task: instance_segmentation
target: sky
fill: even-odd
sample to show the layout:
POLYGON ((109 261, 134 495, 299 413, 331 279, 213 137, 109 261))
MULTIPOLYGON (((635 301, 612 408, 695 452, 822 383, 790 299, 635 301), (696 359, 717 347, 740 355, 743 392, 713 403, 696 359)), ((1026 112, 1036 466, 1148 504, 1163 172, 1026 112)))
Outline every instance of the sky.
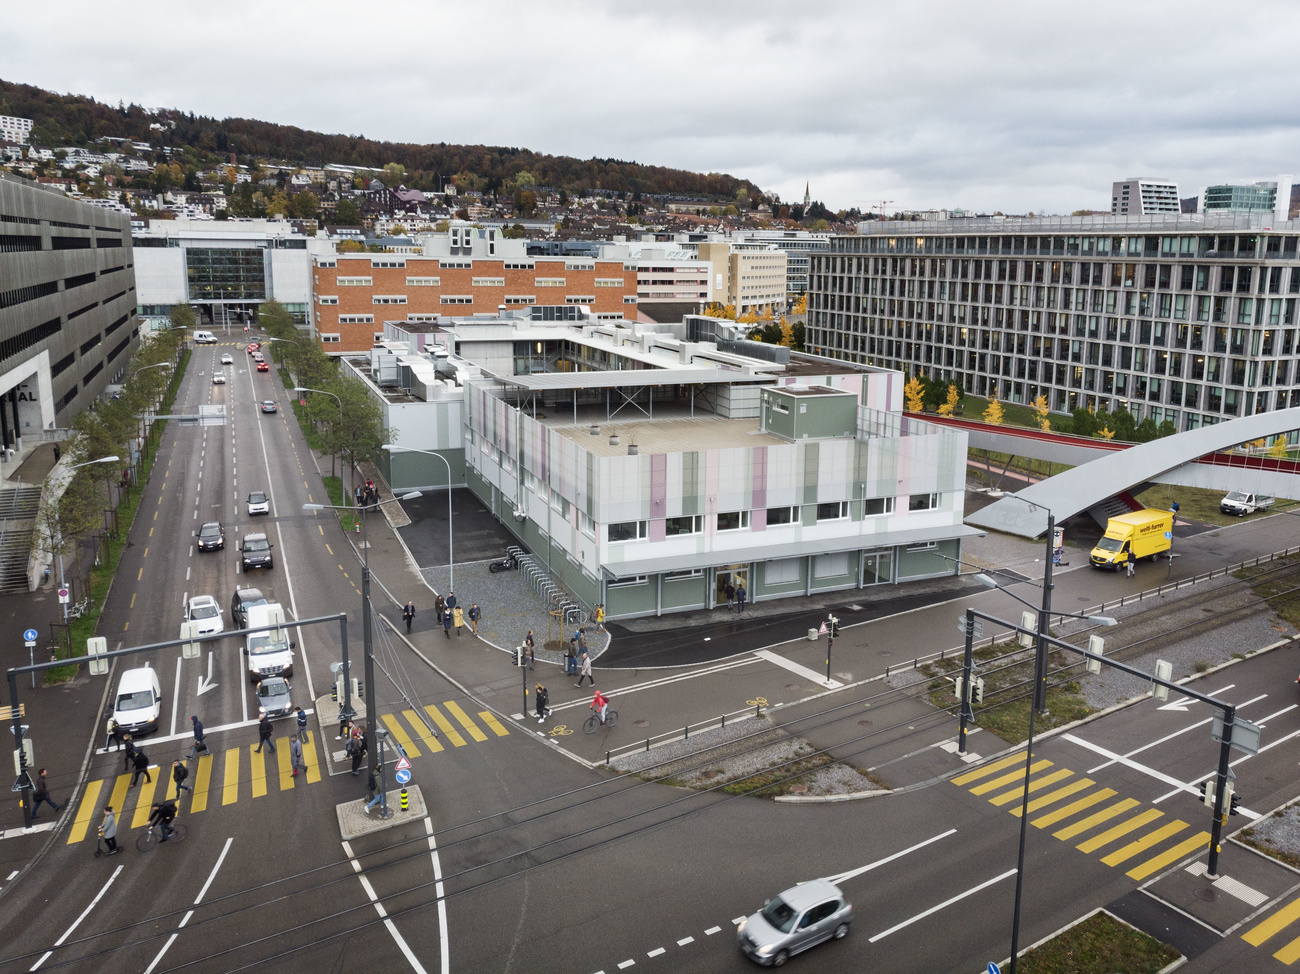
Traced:
POLYGON ((839 2, 580 0, 442 2, 435 0, 225 2, 219 6, 139 0, 127 7, 69 0, 54 18, 34 4, 11 4, 0 29, 0 78, 58 91, 218 117, 250 117, 327 132, 398 141, 506 145, 583 158, 598 156, 747 178, 786 201, 802 199, 805 185, 831 209, 929 209, 1050 213, 1109 208, 1111 182, 1133 176, 1172 178, 1186 198, 1206 183, 1300 172, 1300 60, 1294 54, 1300 3, 1258 0, 1242 8, 1220 2, 927 0, 839 2))

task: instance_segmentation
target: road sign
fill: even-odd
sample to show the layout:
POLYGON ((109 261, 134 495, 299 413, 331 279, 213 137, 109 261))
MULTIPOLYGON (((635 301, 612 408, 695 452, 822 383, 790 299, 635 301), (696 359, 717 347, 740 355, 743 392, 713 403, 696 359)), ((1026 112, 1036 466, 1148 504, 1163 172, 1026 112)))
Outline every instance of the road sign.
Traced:
POLYGON ((67 604, 70 600, 70 591, 65 587, 60 587, 57 592, 59 601, 62 604, 67 604))
POLYGON ((395 770, 400 772, 403 771, 408 771, 412 768, 410 762, 404 754, 403 756, 399 758, 395 765, 395 770))
POLYGON ((1164 532, 1164 536, 1166 540, 1172 540, 1173 534, 1169 531, 1164 532))
MULTIPOLYGON (((1239 717, 1235 717, 1233 727, 1233 733, 1230 747, 1251 755, 1258 754, 1260 747, 1262 729, 1260 725, 1245 720, 1239 717)), ((1222 743, 1224 728, 1222 715, 1216 713, 1212 720, 1211 737, 1215 742, 1222 743)))
MULTIPOLYGON (((977 619, 973 621, 972 632, 974 638, 982 638, 983 634, 983 622, 977 619)), ((958 621, 958 629, 964 636, 967 632, 967 617, 964 613, 957 617, 958 621)))
POLYGON ((403 785, 408 784, 411 780, 412 775, 410 770, 404 769, 395 770, 395 779, 398 784, 403 785))
POLYGON ((33 628, 28 628, 23 632, 23 637, 26 642, 33 643, 38 639, 38 631, 33 628))
POLYGON ((987 969, 987 974, 1001 974, 999 966, 993 962, 989 962, 987 969))

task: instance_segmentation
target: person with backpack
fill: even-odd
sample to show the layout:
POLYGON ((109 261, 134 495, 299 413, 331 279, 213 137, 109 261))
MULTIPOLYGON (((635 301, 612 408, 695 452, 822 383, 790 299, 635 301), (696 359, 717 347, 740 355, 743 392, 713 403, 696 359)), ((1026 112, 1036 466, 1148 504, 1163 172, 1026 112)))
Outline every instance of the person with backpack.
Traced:
POLYGON ((152 779, 149 771, 149 760, 142 749, 135 749, 132 760, 134 770, 129 787, 133 788, 137 785, 140 775, 143 774, 147 783, 152 783, 152 779))
POLYGON ((61 807, 53 801, 48 788, 46 768, 41 768, 36 779, 34 790, 34 799, 31 816, 33 820, 39 817, 37 812, 42 802, 46 803, 57 813, 61 807))
POLYGON ((106 736, 104 746, 105 751, 109 750, 110 743, 113 745, 112 750, 118 750, 121 746, 120 727, 114 718, 110 713, 106 723, 106 736))
POLYGON ((536 707, 537 721, 541 724, 550 713, 548 706, 549 695, 547 690, 541 682, 535 685, 536 707))
POLYGON ((351 773, 355 776, 359 775, 362 762, 368 750, 366 739, 362 731, 358 728, 349 740, 347 753, 351 758, 351 773))
POLYGON ((172 777, 176 785, 176 800, 178 801, 181 796, 182 790, 192 791, 192 787, 184 784, 189 775, 187 766, 179 760, 175 760, 173 766, 172 777))
POLYGON ((473 603, 468 611, 467 616, 471 627, 472 633, 476 638, 478 635, 477 626, 481 616, 481 611, 477 603, 473 603))
POLYGON ((305 745, 307 738, 308 716, 301 706, 297 706, 295 709, 297 733, 297 739, 305 745))
POLYGON ((133 764, 134 757, 136 750, 132 735, 128 733, 123 735, 124 761, 123 772, 130 770, 133 764))

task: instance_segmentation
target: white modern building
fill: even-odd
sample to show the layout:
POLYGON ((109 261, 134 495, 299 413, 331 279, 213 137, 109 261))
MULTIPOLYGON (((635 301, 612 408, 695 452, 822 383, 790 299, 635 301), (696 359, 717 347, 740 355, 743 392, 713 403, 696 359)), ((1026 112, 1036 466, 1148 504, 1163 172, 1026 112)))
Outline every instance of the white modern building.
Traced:
POLYGON ((1292 186, 1292 174, 1281 174, 1272 180, 1238 181, 1202 187, 1199 194, 1198 213, 1209 213, 1214 211, 1257 212, 1271 213, 1275 221, 1284 221, 1288 219, 1290 209, 1292 186))
POLYGON ((1112 215, 1132 215, 1177 214, 1181 212, 1178 186, 1175 182, 1163 179, 1131 177, 1123 181, 1113 183, 1111 211, 1112 215))
POLYGON ((32 119, 4 115, 0 115, 0 141, 19 144, 28 143, 34 123, 32 119))

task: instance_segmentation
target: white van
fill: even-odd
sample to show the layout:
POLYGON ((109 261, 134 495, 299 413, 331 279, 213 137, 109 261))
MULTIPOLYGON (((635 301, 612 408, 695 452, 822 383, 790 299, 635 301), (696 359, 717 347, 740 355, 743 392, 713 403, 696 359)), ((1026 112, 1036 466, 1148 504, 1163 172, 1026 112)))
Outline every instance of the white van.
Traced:
POLYGON ((255 630, 246 637, 245 651, 251 681, 255 683, 268 676, 279 676, 288 677, 292 675, 294 642, 289 640, 283 607, 277 603, 250 606, 247 611, 247 628, 255 630))
POLYGON ((135 734, 151 732, 157 729, 161 710, 161 688, 156 672, 149 667, 126 670, 121 676, 113 707, 113 718, 123 732, 135 734))
POLYGON ((196 330, 193 334, 193 342, 196 344, 215 344, 219 341, 212 332, 204 330, 196 330))

